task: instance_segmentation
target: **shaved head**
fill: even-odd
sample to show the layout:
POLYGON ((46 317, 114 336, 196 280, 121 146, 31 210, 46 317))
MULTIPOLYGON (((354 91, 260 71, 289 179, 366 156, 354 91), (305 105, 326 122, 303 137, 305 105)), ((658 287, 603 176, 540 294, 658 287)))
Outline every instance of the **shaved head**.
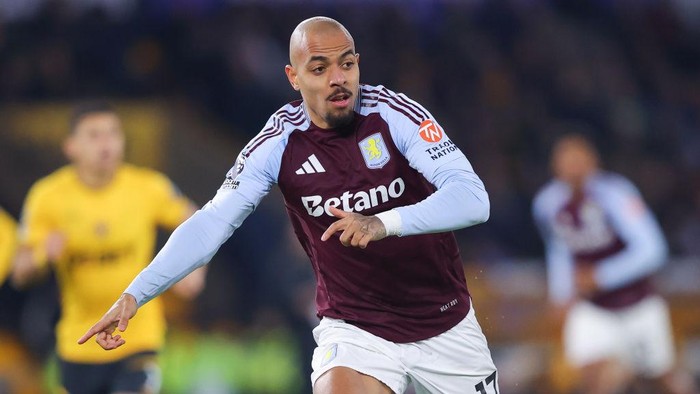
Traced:
POLYGON ((305 20, 299 23, 291 35, 289 53, 291 66, 297 67, 299 63, 303 58, 304 52, 308 51, 310 43, 309 37, 321 35, 343 33, 351 43, 354 51, 354 41, 351 35, 345 27, 337 21, 331 18, 321 16, 317 16, 305 20))
POLYGON ((354 109, 359 93, 359 54, 356 53, 354 40, 346 28, 336 20, 326 17, 314 17, 302 21, 294 30, 290 39, 290 64, 285 67, 285 72, 293 89, 299 91, 312 122, 317 126, 324 129, 337 129, 352 122, 355 114, 354 109))

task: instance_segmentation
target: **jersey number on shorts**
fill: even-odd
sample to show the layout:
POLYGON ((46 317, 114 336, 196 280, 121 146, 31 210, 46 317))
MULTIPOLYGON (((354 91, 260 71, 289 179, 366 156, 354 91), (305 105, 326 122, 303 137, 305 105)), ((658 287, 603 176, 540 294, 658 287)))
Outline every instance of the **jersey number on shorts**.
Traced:
POLYGON ((495 394, 498 394, 498 390, 496 382, 496 376, 497 372, 495 371, 490 375, 483 381, 475 385, 475 389, 478 393, 479 394, 487 394, 485 387, 489 385, 489 384, 493 384, 494 390, 495 390, 495 394))

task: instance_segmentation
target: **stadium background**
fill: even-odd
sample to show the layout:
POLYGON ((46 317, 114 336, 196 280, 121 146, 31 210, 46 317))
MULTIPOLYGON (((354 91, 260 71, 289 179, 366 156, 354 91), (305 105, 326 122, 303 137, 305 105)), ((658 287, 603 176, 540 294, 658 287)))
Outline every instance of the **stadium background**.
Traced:
MULTIPOLYGON (((457 233, 480 321, 492 347, 504 393, 566 393, 575 377, 561 359, 557 321, 547 313, 542 246, 530 219, 530 198, 548 177, 548 148, 557 135, 574 131, 589 135, 601 149, 605 166, 628 176, 639 186, 669 237, 673 258, 658 278, 661 290, 671 301, 680 359, 700 377, 700 117, 700 2, 689 0, 332 1, 138 0, 0 0, 0 205, 17 218, 30 183, 66 162, 59 152, 71 104, 86 98, 110 98, 123 116, 128 134, 128 160, 163 170, 201 206, 213 195, 241 147, 256 134, 272 112, 296 96, 284 77, 289 33, 302 18, 321 14, 337 18, 353 33, 361 58, 362 81, 404 92, 428 108, 469 158, 489 190, 493 212, 488 223, 457 233)), ((165 393, 306 393, 312 316, 312 275, 288 228, 280 197, 275 190, 213 259, 205 292, 193 303, 184 304, 167 296, 171 328, 163 361, 165 393)), ((21 293, 5 285, 0 290, 0 393, 50 392, 53 373, 51 326, 57 315, 55 289, 50 283, 21 293)))

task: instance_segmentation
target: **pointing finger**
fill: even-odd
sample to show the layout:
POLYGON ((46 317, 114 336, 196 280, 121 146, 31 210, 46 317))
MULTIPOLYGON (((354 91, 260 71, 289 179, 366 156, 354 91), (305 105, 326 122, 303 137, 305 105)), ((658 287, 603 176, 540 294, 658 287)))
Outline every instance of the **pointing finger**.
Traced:
POLYGON ((321 240, 324 241, 328 240, 332 235, 339 231, 340 231, 344 230, 345 226, 343 222, 344 221, 336 221, 328 227, 326 231, 322 234, 321 240))
POLYGON ((330 206, 329 209, 331 214, 336 217, 341 219, 346 217, 350 215, 350 212, 347 212, 337 208, 338 207, 330 206))
POLYGON ((94 325, 78 340, 78 344, 83 344, 86 342, 95 335, 100 333, 110 325, 104 323, 101 321, 94 325))

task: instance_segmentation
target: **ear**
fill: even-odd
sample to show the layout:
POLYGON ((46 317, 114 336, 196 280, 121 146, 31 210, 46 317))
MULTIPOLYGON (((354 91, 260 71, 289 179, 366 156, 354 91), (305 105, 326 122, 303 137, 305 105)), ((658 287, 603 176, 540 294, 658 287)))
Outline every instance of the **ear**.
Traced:
POLYGON ((290 84, 295 91, 299 91, 299 86, 297 82, 297 73, 293 66, 289 65, 285 65, 285 72, 289 81, 290 84))
POLYGON ((76 150, 74 138, 73 136, 69 136, 63 141, 62 148, 64 155, 70 160, 72 160, 75 155, 75 148, 76 150))

